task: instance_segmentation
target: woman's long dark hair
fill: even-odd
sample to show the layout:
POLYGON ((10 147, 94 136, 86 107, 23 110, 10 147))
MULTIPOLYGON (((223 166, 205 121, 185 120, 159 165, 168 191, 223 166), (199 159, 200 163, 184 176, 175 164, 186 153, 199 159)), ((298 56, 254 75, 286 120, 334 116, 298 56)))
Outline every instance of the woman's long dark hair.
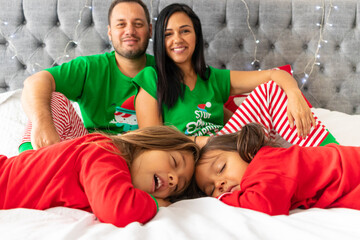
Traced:
MULTIPOLYGON (((200 156, 212 150, 234 151, 239 153, 240 157, 246 162, 250 163, 253 158, 260 149, 264 146, 271 146, 278 147, 278 144, 267 137, 263 126, 257 123, 250 123, 245 125, 241 130, 235 133, 215 136, 210 138, 206 145, 202 148, 200 152, 200 156)), ((198 164, 201 164, 201 161, 198 161, 198 164)))
POLYGON ((154 45, 153 50, 158 74, 157 93, 158 107, 160 114, 162 111, 162 105, 163 103, 170 108, 174 106, 179 97, 183 99, 185 87, 183 84, 184 78, 184 74, 181 70, 166 53, 165 42, 165 32, 170 16, 176 12, 183 12, 189 16, 193 24, 196 36, 196 44, 192 59, 192 63, 196 74, 198 74, 203 80, 207 80, 209 75, 204 56, 204 50, 203 37, 200 19, 198 17, 190 7, 185 4, 174 3, 168 6, 163 9, 158 16, 155 27, 154 45))

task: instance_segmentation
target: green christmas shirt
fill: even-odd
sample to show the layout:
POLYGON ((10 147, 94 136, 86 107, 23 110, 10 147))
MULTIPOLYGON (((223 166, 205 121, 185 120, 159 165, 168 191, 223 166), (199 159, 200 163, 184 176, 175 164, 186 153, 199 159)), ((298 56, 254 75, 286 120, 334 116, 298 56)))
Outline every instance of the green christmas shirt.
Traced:
MULTIPOLYGON (((208 80, 203 80, 198 75, 195 87, 192 91, 185 85, 184 99, 179 98, 173 107, 170 110, 164 103, 162 106, 162 115, 164 124, 174 126, 187 135, 194 136, 213 135, 220 131, 224 125, 223 120, 224 116, 223 107, 224 103, 228 100, 230 93, 230 70, 220 69, 210 67, 210 76, 208 80)), ((154 67, 147 67, 140 72, 133 80, 133 81, 137 87, 141 87, 153 97, 157 100, 157 73, 154 67)))
MULTIPOLYGON (((97 130, 115 134, 120 133, 138 128, 134 105, 134 97, 136 93, 136 89, 132 83, 132 78, 126 76, 118 69, 115 57, 115 53, 113 50, 111 53, 107 53, 95 55, 79 57, 61 65, 46 70, 51 73, 55 80, 56 86, 56 91, 62 93, 69 99, 78 103, 85 126, 90 132, 97 130)), ((154 57, 150 55, 146 55, 146 65, 151 66, 155 65, 154 57)))

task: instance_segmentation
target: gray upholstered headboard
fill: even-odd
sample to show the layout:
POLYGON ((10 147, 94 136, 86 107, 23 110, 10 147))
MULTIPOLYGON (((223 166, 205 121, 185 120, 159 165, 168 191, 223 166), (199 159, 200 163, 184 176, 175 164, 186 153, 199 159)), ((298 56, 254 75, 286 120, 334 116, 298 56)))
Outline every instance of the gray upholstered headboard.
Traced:
MULTIPOLYGON (((206 58, 208 64, 216 67, 237 70, 266 69, 288 64, 292 66, 294 75, 306 96, 315 107, 321 107, 353 114, 360 113, 360 64, 360 23, 360 0, 175 0, 145 0, 154 21, 159 11, 165 6, 174 2, 184 2, 193 8, 202 21, 205 40, 206 58)), ((111 51, 112 47, 107 36, 107 11, 111 0, 0 0, 0 92, 22 88, 24 79, 35 72, 67 61, 80 55, 87 55, 111 51)), ((151 41, 148 53, 152 53, 151 41)))

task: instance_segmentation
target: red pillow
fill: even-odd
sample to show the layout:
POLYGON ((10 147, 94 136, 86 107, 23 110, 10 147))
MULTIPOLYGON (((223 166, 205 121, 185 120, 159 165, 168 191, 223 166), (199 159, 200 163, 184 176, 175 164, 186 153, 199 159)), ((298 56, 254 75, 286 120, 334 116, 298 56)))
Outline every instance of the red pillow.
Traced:
MULTIPOLYGON (((230 96, 228 100, 224 105, 226 108, 233 112, 235 112, 238 107, 247 96, 249 94, 240 94, 242 95, 238 95, 230 96)), ((283 70, 287 72, 292 75, 292 69, 290 65, 286 65, 275 68, 273 69, 282 70, 283 70)), ((311 109, 312 106, 305 97, 304 98, 311 109)))

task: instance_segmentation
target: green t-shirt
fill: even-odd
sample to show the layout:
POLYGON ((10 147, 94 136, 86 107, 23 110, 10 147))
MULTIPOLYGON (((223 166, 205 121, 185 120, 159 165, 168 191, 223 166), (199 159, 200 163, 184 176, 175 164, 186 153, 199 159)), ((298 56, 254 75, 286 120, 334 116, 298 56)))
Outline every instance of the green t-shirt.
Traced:
MULTIPOLYGON (((134 97, 137 89, 133 86, 131 78, 124 75, 117 67, 114 50, 113 52, 89 56, 79 57, 61 65, 46 70, 52 74, 55 80, 56 86, 56 91, 62 93, 69 99, 78 103, 80 108, 85 127, 91 132, 97 130, 115 134, 120 133, 138 128, 134 105, 134 97)), ((154 57, 150 55, 146 55, 147 60, 146 65, 151 66, 155 65, 154 57)))
MULTIPOLYGON (((224 125, 223 120, 224 116, 223 107, 224 103, 228 100, 230 93, 230 70, 218 69, 210 67, 210 75, 209 79, 205 81, 198 76, 195 88, 191 91, 186 85, 183 99, 179 98, 173 107, 170 110, 164 103, 162 106, 162 116, 165 125, 170 125, 174 126, 187 135, 195 136, 212 135, 219 131, 224 125)), ((133 81, 137 87, 141 87, 153 97, 157 100, 157 73, 154 67, 147 67, 140 72, 133 80, 133 81)))

